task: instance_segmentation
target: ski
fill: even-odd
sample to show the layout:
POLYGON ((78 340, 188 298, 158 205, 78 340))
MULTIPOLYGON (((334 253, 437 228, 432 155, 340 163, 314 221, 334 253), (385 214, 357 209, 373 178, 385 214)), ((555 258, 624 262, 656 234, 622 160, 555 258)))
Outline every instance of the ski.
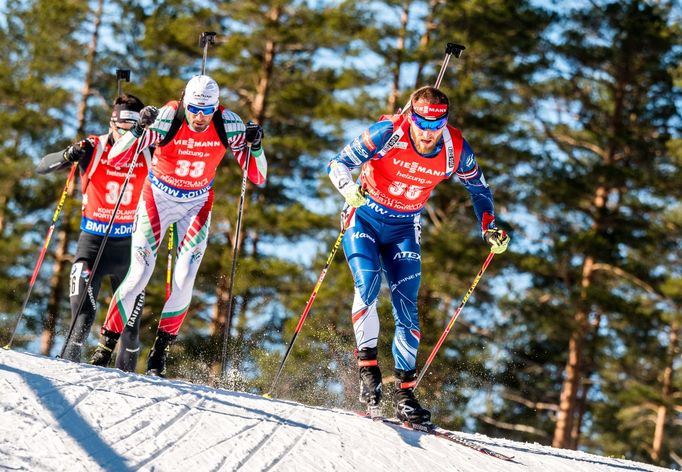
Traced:
POLYGON ((396 418, 389 418, 378 415, 373 415, 363 412, 358 412, 359 415, 377 422, 381 422, 396 428, 403 428, 418 432, 435 436, 469 448, 498 459, 511 462, 516 462, 513 457, 495 451, 470 440, 463 438, 452 432, 439 427, 431 423, 427 425, 413 424, 408 422, 404 422, 396 418))

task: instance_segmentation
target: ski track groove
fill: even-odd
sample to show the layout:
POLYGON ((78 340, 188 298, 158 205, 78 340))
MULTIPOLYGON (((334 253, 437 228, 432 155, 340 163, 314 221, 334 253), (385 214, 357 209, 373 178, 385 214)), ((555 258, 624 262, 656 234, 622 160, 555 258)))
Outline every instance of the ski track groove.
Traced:
POLYGON ((190 407, 188 411, 181 415, 179 415, 173 423, 167 425, 167 427, 159 432, 167 430, 175 424, 188 416, 192 412, 197 412, 194 418, 194 424, 188 428, 179 436, 173 438, 172 445, 156 452, 146 459, 135 465, 136 469, 140 470, 144 467, 149 465, 156 461, 167 453, 172 451, 182 444, 183 440, 195 432, 198 427, 203 421, 205 410, 201 409, 201 405, 205 403, 206 398, 202 395, 195 404, 190 407))
MULTIPOLYGON (((204 400, 203 395, 199 395, 196 401, 193 402, 191 406, 181 405, 185 409, 178 412, 174 417, 158 426, 158 430, 155 430, 152 436, 155 438, 161 435, 165 431, 179 421, 190 412, 194 410, 194 408, 204 400)), ((157 427, 157 423, 151 421, 140 428, 135 430, 130 434, 117 440, 118 445, 119 444, 151 428, 157 427)), ((126 449, 126 455, 144 445, 146 445, 145 441, 152 438, 147 437, 140 441, 130 448, 126 449)), ((192 393, 186 393, 178 397, 172 397, 176 399, 179 399, 187 395, 196 396, 192 393)), ((158 404, 158 402, 154 402, 154 404, 158 404)))
MULTIPOLYGON (((207 446, 191 455, 184 458, 183 460, 186 461, 203 454, 212 449, 217 448, 223 444, 229 442, 250 430, 264 423, 264 419, 257 419, 253 418, 254 423, 246 426, 228 437, 222 439, 212 444, 207 446)), ((226 458, 224 458, 222 462, 213 470, 220 470, 225 463, 226 458)), ((267 417, 278 416, 283 410, 277 410, 267 417)), ((213 412, 217 414, 221 412, 213 412)))
MULTIPOLYGON (((283 420, 278 420, 276 426, 262 439, 252 448, 245 451, 246 457, 242 459, 234 466, 233 470, 237 470, 250 460, 250 459, 264 444, 268 442, 273 435, 281 428, 290 417, 289 413, 293 412, 296 408, 296 405, 286 410, 287 415, 285 416, 283 420)), ((276 412, 263 419, 259 419, 253 427, 269 423, 269 421, 265 421, 275 416, 282 417, 281 412, 285 409, 276 412)), ((228 458, 226 456, 215 470, 222 470, 228 458)), ((232 438, 237 437, 247 430, 245 430, 234 436, 232 438)), ((246 428, 251 429, 253 428, 246 428)))
MULTIPOLYGON (((262 422, 258 420, 254 424, 246 426, 232 435, 204 448, 191 455, 184 458, 184 462, 201 455, 210 450, 230 441, 251 429, 256 427, 262 422)), ((223 458, 222 462, 214 469, 211 469, 216 471, 221 469, 225 462, 227 458, 223 458)))
POLYGON ((120 425, 133 418, 141 412, 154 405, 171 400, 181 398, 181 396, 174 395, 170 395, 166 397, 159 397, 150 399, 146 404, 138 406, 130 411, 130 415, 126 417, 122 418, 115 422, 101 429, 102 433, 108 431, 115 427, 120 425))
MULTIPOLYGON (((67 383, 62 384, 52 389, 47 390, 47 394, 43 392, 36 392, 36 395, 39 401, 43 399, 46 395, 55 391, 59 391, 65 387, 77 386, 78 387, 84 387, 88 389, 88 391, 80 396, 66 408, 57 415, 52 415, 55 422, 59 422, 63 417, 75 410, 77 406, 90 396, 94 392, 98 390, 100 386, 111 380, 104 376, 100 375, 83 384, 67 383)), ((52 425, 47 425, 32 435, 27 438, 33 440, 42 433, 51 428, 52 425)))
POLYGON ((295 441, 282 452, 279 456, 274 458, 272 462, 263 469, 263 471, 268 471, 272 469, 279 463, 297 447, 310 430, 310 428, 313 418, 313 412, 312 410, 308 412, 308 418, 305 424, 307 426, 295 441))

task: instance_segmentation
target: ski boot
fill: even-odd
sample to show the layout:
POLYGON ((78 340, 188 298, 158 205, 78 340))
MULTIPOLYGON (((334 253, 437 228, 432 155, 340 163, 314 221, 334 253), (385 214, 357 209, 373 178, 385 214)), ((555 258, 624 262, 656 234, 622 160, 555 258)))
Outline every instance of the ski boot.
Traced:
POLYGON ((139 355, 140 348, 139 345, 135 348, 123 347, 123 344, 120 349, 116 360, 115 367, 125 372, 135 372, 139 355))
POLYGON ((172 335, 159 329, 155 341, 148 358, 146 375, 161 377, 165 377, 166 373, 166 361, 171 345, 176 338, 176 335, 172 335))
POLYGON ((70 341, 64 349, 64 354, 61 358, 74 362, 81 362, 82 352, 82 348, 83 344, 82 342, 70 341))
POLYGON ((119 339, 120 345, 118 354, 116 358, 115 366, 116 368, 126 372, 135 372, 140 351, 139 333, 138 329, 133 329, 126 325, 119 339))
POLYGON ((430 411, 423 408, 416 399, 414 395, 414 388, 416 384, 416 370, 407 371, 396 369, 395 374, 397 379, 395 386, 395 412, 398 419, 408 424, 415 429, 427 429, 432 427, 430 411))
POLYGON ((357 356, 359 369, 360 387, 360 393, 359 400, 366 404, 368 413, 372 418, 381 416, 381 408, 380 404, 382 396, 382 375, 377 360, 377 347, 372 348, 367 348, 357 351, 357 356))
POLYGON ((114 350, 121 333, 116 333, 103 329, 101 330, 102 337, 90 361, 92 365, 108 367, 114 350))

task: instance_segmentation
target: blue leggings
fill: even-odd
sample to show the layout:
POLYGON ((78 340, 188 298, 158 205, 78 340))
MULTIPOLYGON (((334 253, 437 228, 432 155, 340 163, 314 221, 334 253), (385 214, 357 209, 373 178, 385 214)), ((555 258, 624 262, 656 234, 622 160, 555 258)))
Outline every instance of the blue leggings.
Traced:
POLYGON ((417 299, 421 276, 420 226, 419 215, 404 220, 388 221, 377 218, 361 207, 356 213, 343 238, 343 248, 354 279, 355 291, 352 314, 352 318, 358 349, 376 347, 379 334, 379 320, 377 310, 377 300, 381 284, 381 272, 383 271, 389 284, 395 328, 392 350, 396 369, 411 370, 416 369, 416 358, 420 337, 420 332, 417 308, 417 299))

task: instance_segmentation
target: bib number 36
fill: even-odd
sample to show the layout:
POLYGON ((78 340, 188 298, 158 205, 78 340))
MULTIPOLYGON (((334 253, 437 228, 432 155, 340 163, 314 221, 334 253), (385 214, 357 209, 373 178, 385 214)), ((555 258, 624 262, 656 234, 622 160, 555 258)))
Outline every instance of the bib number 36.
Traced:
MULTIPOLYGON (((111 181, 106 183, 106 188, 107 192, 105 196, 105 199, 108 204, 115 205, 118 201, 121 184, 117 182, 111 181)), ((130 182, 126 187, 125 191, 121 198, 121 205, 128 205, 131 203, 133 192, 133 186, 130 182)))

